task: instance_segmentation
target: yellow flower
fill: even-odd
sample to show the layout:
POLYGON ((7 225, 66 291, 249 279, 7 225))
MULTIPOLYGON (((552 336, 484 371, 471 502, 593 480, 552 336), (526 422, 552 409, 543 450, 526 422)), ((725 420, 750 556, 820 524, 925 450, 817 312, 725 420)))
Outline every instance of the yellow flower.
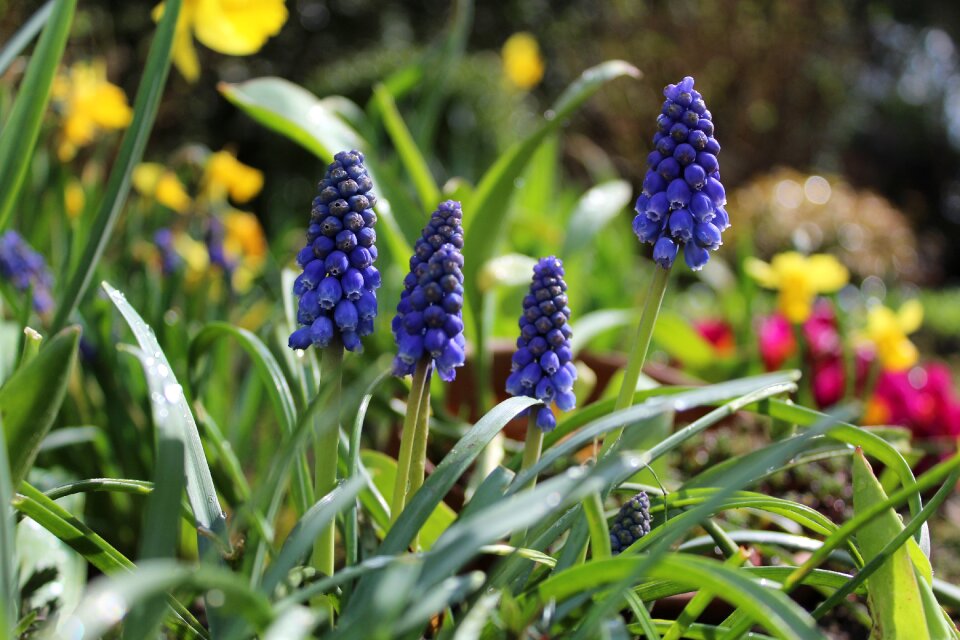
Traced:
POLYGON ((76 220, 82 213, 85 207, 85 192, 79 180, 71 177, 66 184, 64 192, 64 203, 67 216, 70 220, 76 220))
POLYGON ((502 47, 503 69, 505 76, 512 84, 521 89, 529 89, 537 85, 542 79, 544 72, 544 63, 537 41, 532 34, 525 32, 520 32, 509 37, 502 47))
POLYGON ((755 258, 749 258, 745 265, 746 272, 758 282, 762 287, 779 290, 778 307, 781 313, 791 322, 796 324, 804 322, 811 313, 816 294, 836 292, 849 282, 849 272, 835 257, 825 254, 819 254, 807 257, 792 251, 776 255, 769 264, 755 258))
POLYGON ((228 151, 223 150, 212 154, 206 162, 203 181, 205 194, 213 200, 224 200, 228 193, 231 199, 240 204, 247 202, 257 195, 262 189, 264 181, 262 172, 238 161, 234 155, 228 151))
POLYGON ((59 75, 53 85, 53 96, 63 114, 57 153, 60 160, 65 162, 72 159, 79 148, 91 144, 99 133, 103 131, 123 129, 129 125, 133 114, 123 90, 107 80, 106 67, 103 61, 74 64, 67 72, 59 75))
POLYGON ((186 267, 185 272, 185 279, 188 285, 193 286, 202 280, 210 268, 208 251, 205 244, 194 239, 185 233, 177 232, 174 236, 174 249, 183 259, 186 267))
POLYGON ((248 290, 256 277, 260 274, 265 263, 267 254, 267 242, 260 222, 254 214, 237 210, 232 210, 223 217, 224 233, 223 245, 225 254, 236 262, 237 266, 234 270, 232 284, 235 290, 242 293, 248 290))
POLYGON ((181 214, 185 213, 191 205, 191 200, 184 186, 175 173, 158 163, 140 163, 134 170, 132 176, 132 184, 140 194, 148 198, 152 198, 161 204, 181 214))
MULTIPOLYGON (((241 56, 250 55, 259 51, 267 39, 277 34, 287 20, 288 14, 284 0, 184 0, 176 27, 173 49, 173 62, 188 81, 193 82, 199 77, 200 68, 193 42, 194 35, 202 44, 215 51, 229 55, 241 56)), ((158 21, 163 13, 163 3, 154 8, 153 17, 158 21)))
POLYGON ((910 300, 902 305, 897 312, 880 304, 868 309, 867 324, 863 337, 874 345, 880 364, 884 369, 892 371, 901 371, 912 367, 918 361, 918 350, 907 336, 920 328, 923 318, 923 308, 918 300, 910 300))

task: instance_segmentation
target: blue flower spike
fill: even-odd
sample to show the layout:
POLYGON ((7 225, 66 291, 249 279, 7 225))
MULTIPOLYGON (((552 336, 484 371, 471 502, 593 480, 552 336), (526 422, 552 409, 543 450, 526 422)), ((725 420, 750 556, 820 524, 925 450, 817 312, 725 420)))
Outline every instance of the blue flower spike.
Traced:
POLYGON ((517 350, 512 357, 512 371, 507 380, 506 390, 510 395, 533 397, 545 403, 536 413, 536 424, 544 432, 552 431, 556 425, 552 404, 564 412, 575 408, 576 401, 572 388, 578 372, 572 362, 570 316, 562 262, 552 255, 541 259, 534 267, 534 272, 528 295, 523 298, 523 311, 519 319, 520 335, 517 341, 517 350))
POLYGON ((410 271, 403 281, 404 287, 392 324, 392 328, 398 352, 394 362, 394 374, 400 377, 413 374, 418 362, 425 358, 429 359, 443 381, 451 382, 455 377, 457 368, 463 365, 465 360, 465 345, 462 316, 463 298, 463 237, 461 204, 451 200, 440 204, 416 241, 409 263, 410 271))
POLYGON ((651 524, 649 499, 646 493, 641 491, 625 503, 615 517, 610 527, 611 550, 616 555, 650 532, 651 524))
POLYGON ((318 186, 319 195, 313 200, 305 247, 298 253, 297 260, 303 270, 294 283, 294 293, 298 299, 297 322, 301 326, 290 335, 289 346, 294 349, 305 349, 312 345, 322 349, 338 341, 349 351, 362 352, 361 338, 372 333, 377 310, 376 290, 380 285, 380 275, 374 264, 377 257, 375 225, 378 218, 373 209, 377 201, 371 190, 373 185, 363 163, 365 158, 361 152, 354 150, 337 153, 318 186))
POLYGON ((53 278, 42 255, 38 253, 16 232, 11 230, 0 235, 0 277, 10 282, 17 291, 24 293, 32 289, 32 303, 35 311, 42 314, 51 310, 53 305, 52 290, 53 278))
POLYGON ((653 260, 664 269, 671 268, 682 246, 685 263, 694 271, 702 269, 709 259, 709 252, 717 249, 722 243, 722 232, 730 226, 726 209, 726 196, 721 182, 717 157, 721 147, 714 137, 714 124, 700 93, 694 90, 694 78, 687 76, 679 84, 671 84, 664 88, 665 101, 657 122, 658 130, 653 139, 655 149, 648 157, 648 170, 643 182, 642 193, 637 200, 633 229, 640 241, 654 245, 653 260))

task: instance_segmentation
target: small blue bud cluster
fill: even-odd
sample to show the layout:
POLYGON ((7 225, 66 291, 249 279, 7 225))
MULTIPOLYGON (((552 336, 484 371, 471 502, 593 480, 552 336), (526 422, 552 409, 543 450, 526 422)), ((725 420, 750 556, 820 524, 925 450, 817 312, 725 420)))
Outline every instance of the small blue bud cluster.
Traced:
POLYGON ((183 259, 175 249, 173 233, 169 228, 161 228, 154 233, 154 243, 160 255, 162 274, 167 275, 172 274, 179 270, 183 263, 183 259))
POLYGON ((512 372, 506 381, 506 390, 510 395, 534 397, 545 404, 537 412, 536 423, 542 431, 552 431, 557 424, 551 405, 554 401, 560 410, 567 411, 575 408, 576 400, 572 390, 577 373, 573 363, 570 342, 572 334, 569 324, 570 315, 562 262, 554 256, 543 258, 534 266, 534 273, 528 295, 523 298, 523 312, 519 320, 521 332, 517 342, 517 349, 512 358, 512 372))
POLYGON ((210 263, 212 265, 220 267, 228 275, 232 274, 237 264, 227 256, 224 246, 225 234, 224 224, 215 214, 208 217, 208 224, 204 238, 210 263))
POLYGON ((614 555, 619 553, 650 532, 651 528, 651 521, 649 511, 650 506, 648 497, 645 492, 641 491, 624 504, 615 517, 610 529, 611 548, 614 555))
POLYGON ((452 200, 441 203, 415 243, 414 253, 409 262, 410 271, 404 280, 404 287, 392 324, 392 328, 398 351, 394 361, 394 375, 401 376, 412 374, 421 358, 431 358, 442 380, 449 382, 455 378, 455 369, 463 365, 465 358, 465 345, 462 316, 463 298, 462 252, 463 242, 461 203, 452 200))
POLYGON ((700 93, 693 89, 694 78, 687 76, 678 85, 670 84, 664 89, 665 101, 657 120, 658 130, 653 139, 655 149, 648 157, 648 168, 636 206, 637 214, 633 222, 634 232, 641 241, 654 245, 653 258, 664 270, 672 266, 681 245, 684 249, 684 259, 692 270, 699 270, 709 261, 709 250, 716 250, 722 243, 721 233, 731 225, 725 208, 726 196, 720 177, 717 155, 721 148, 714 136, 714 124, 700 93))
POLYGON ((321 348, 328 346, 338 337, 348 351, 362 351, 361 337, 371 334, 378 308, 375 290, 381 285, 381 275, 373 265, 377 257, 375 225, 378 218, 373 209, 377 200, 371 191, 373 184, 363 164, 364 155, 356 150, 337 153, 319 185, 319 194, 313 202, 306 246, 298 253, 297 260, 304 270, 294 283, 294 293, 299 299, 297 321, 301 326, 290 335, 289 346, 295 349, 307 349, 311 344, 321 348))
POLYGON ((53 301, 51 291, 53 284, 52 276, 43 257, 31 248, 27 242, 15 231, 8 231, 0 236, 0 276, 10 282, 17 291, 25 293, 32 288, 33 306, 38 313, 45 313, 53 307, 53 301))

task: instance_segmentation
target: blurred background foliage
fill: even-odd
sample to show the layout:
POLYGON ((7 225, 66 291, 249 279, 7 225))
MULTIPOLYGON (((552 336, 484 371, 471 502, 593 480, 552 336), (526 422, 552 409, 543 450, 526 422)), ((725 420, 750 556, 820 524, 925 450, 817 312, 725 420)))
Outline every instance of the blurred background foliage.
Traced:
MULTIPOLYGON (((853 203, 866 220, 872 207, 901 213, 890 225, 912 227, 922 251, 896 266, 898 276, 924 284, 945 284, 960 275, 960 254, 949 249, 960 240, 960 62, 955 44, 960 36, 960 8, 952 2, 825 1, 767 2, 750 0, 619 2, 520 0, 480 4, 474 9, 463 56, 444 80, 446 90, 433 112, 404 114, 440 181, 453 175, 473 179, 583 69, 610 58, 626 59, 643 70, 643 80, 608 87, 573 118, 558 150, 566 173, 585 182, 617 176, 639 184, 661 86, 686 74, 695 75, 721 127, 717 138, 731 150, 723 156, 724 180, 730 190, 746 185, 778 166, 835 177, 881 197, 853 203), (546 66, 542 82, 528 93, 502 81, 499 52, 509 34, 528 30, 539 42, 546 66)), ((436 36, 451 19, 452 5, 445 1, 297 0, 289 2, 290 20, 255 57, 230 58, 199 47, 203 75, 195 86, 174 73, 151 140, 151 153, 158 157, 190 141, 216 148, 234 144, 241 160, 265 171, 266 189, 254 207, 271 236, 301 224, 321 164, 291 142, 279 141, 229 104, 215 90, 216 84, 275 74, 302 85, 318 95, 343 95, 363 105, 370 99, 371 86, 437 46, 436 36)), ((142 36, 152 28, 151 1, 97 0, 81 3, 67 61, 105 55, 110 78, 132 96, 148 43, 142 36)), ((1 2, 0 33, 9 34, 26 20, 39 3, 1 2)), ((414 87, 405 105, 421 104, 414 87)), ((793 239, 799 245, 812 239, 801 234, 793 239)))

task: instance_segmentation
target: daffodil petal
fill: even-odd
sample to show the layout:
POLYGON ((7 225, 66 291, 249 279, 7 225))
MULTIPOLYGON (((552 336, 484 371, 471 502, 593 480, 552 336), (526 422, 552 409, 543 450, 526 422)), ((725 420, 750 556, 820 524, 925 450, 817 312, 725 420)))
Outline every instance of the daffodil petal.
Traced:
POLYGON ((198 40, 209 48, 224 54, 241 56, 255 53, 262 47, 268 38, 277 34, 287 19, 288 13, 283 0, 198 0, 193 26, 198 40))
POLYGON ((769 288, 777 288, 779 285, 779 276, 770 264, 753 257, 750 257, 745 260, 744 267, 745 272, 759 284, 764 287, 769 288))
POLYGON ((807 266, 811 279, 817 291, 824 293, 829 293, 837 291, 846 285, 849 281, 849 270, 833 256, 826 254, 816 254, 807 259, 807 266))
POLYGON ((897 317, 900 328, 905 334, 910 334, 916 332, 922 325, 924 313, 923 307, 920 301, 915 299, 911 299, 904 303, 900 308, 897 314, 897 317))

